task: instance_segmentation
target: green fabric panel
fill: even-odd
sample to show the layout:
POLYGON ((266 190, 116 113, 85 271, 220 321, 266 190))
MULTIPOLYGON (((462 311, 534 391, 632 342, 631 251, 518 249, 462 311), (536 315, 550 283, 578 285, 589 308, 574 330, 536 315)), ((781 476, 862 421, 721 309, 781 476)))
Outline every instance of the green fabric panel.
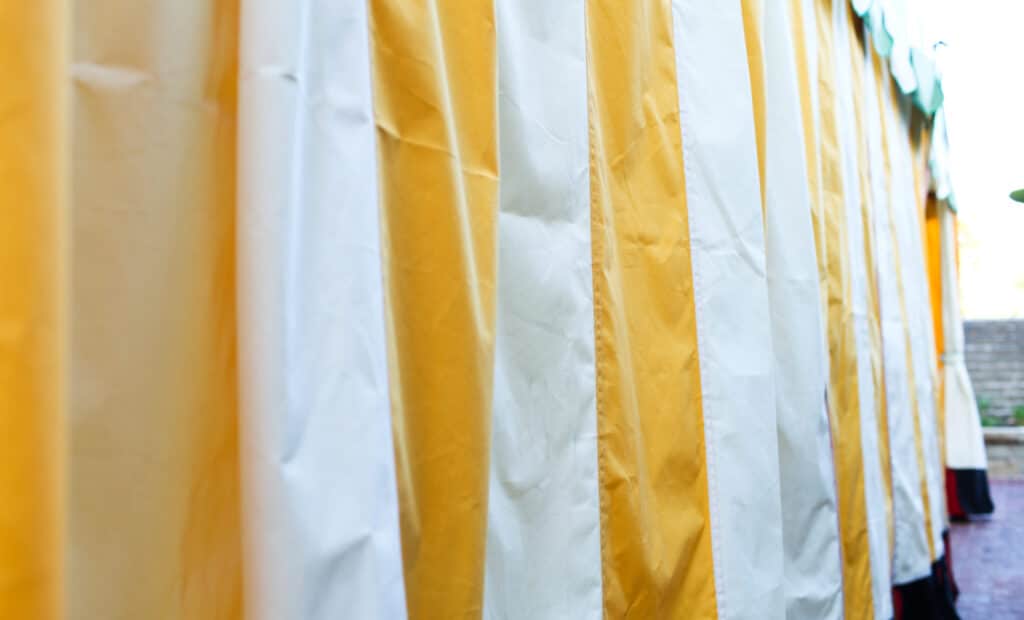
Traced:
MULTIPOLYGON (((883 58, 889 58, 890 72, 902 92, 910 97, 912 103, 927 116, 934 132, 940 130, 945 133, 945 126, 940 120, 936 128, 936 122, 941 114, 937 114, 943 104, 944 96, 941 80, 933 57, 923 50, 915 48, 910 49, 906 57, 901 56, 896 62, 906 69, 904 59, 909 60, 910 73, 902 75, 902 83, 891 70, 893 61, 892 55, 895 44, 894 30, 905 37, 907 26, 899 21, 906 19, 905 0, 889 0, 887 12, 881 0, 850 0, 853 10, 864 22, 875 50, 883 58)), ((957 212, 957 204, 945 164, 946 156, 944 151, 929 157, 929 165, 937 195, 953 212, 957 212)), ((1013 193, 1012 198, 1024 203, 1024 188, 1013 193)))
POLYGON ((943 102, 943 94, 941 83, 938 78, 934 61, 920 50, 915 49, 911 51, 911 60, 918 86, 913 95, 914 102, 926 115, 931 116, 936 112, 943 102))
MULTIPOLYGON (((919 49, 909 49, 910 75, 904 73, 897 77, 895 72, 891 72, 896 80, 901 92, 910 97, 915 106, 928 116, 933 116, 943 103, 944 97, 941 82, 936 70, 935 64, 931 57, 919 49)), ((850 0, 852 8, 863 20, 867 26, 875 51, 884 58, 891 58, 895 42, 895 38, 892 31, 893 27, 900 28, 900 23, 891 21, 890 15, 884 10, 882 0, 850 0)), ((890 9, 894 16, 898 14, 903 20, 905 0, 891 0, 890 9)))
POLYGON ((884 18, 881 2, 876 0, 869 8, 864 17, 869 29, 875 50, 881 57, 885 58, 889 56, 892 50, 893 42, 893 38, 885 27, 884 18))

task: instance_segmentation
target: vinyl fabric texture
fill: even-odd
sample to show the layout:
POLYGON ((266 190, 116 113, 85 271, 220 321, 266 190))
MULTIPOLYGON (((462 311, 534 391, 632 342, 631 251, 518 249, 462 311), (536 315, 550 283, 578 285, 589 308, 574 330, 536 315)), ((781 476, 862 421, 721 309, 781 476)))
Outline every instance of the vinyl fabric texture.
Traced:
POLYGON ((515 618, 890 619, 893 589, 929 580, 946 554, 947 490, 975 506, 986 463, 963 351, 939 73, 898 3, 833 0, 494 0, 453 3, 436 0, 182 0, 175 2, 40 0, 1 10, 0 181, 0 616, 48 619, 515 618))

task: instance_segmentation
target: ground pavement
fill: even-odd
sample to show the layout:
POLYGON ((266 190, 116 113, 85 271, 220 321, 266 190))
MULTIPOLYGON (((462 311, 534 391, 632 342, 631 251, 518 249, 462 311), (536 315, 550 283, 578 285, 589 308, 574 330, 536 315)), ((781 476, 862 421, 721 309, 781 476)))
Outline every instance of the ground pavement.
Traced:
POLYGON ((991 491, 996 510, 989 520, 952 524, 951 543, 954 574, 960 589, 960 596, 957 607, 962 620, 1024 620, 1024 479, 1011 480, 991 480, 991 491))

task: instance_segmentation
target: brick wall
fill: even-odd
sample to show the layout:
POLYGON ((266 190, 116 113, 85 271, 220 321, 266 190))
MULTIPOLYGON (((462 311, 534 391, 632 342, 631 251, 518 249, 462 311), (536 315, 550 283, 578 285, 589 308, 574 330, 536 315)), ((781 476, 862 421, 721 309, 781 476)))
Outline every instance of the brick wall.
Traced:
POLYGON ((1024 405, 1024 320, 965 321, 966 363, 977 397, 992 402, 986 415, 1010 418, 1015 407, 1024 405))

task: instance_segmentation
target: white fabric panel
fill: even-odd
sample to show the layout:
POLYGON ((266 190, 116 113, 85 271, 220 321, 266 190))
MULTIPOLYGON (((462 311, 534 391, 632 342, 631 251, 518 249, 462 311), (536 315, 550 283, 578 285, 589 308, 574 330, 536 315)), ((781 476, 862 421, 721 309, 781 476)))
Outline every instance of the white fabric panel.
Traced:
POLYGON ((956 241, 953 225, 954 214, 944 205, 938 205, 939 214, 944 342, 944 399, 946 426, 945 432, 946 446, 946 467, 953 469, 987 469, 987 459, 975 396, 964 361, 964 336, 959 304, 959 284, 956 259, 956 241))
POLYGON ((946 516, 944 474, 942 470, 938 442, 936 408, 936 390, 937 370, 933 327, 922 231, 922 216, 919 212, 925 205, 918 204, 913 185, 914 181, 913 159, 907 137, 909 124, 906 119, 910 109, 908 100, 902 100, 899 112, 903 131, 898 142, 901 166, 895 169, 908 179, 909 190, 904 201, 895 205, 900 238, 902 271, 911 339, 921 436, 932 528, 931 534, 936 557, 943 555, 942 533, 945 528, 946 516))
MULTIPOLYGON (((817 134, 820 130, 820 110, 818 80, 818 48, 816 10, 815 5, 818 0, 799 0, 802 4, 802 9, 804 40, 807 54, 806 63, 810 88, 810 101, 813 114, 815 137, 814 144, 819 144, 819 139, 817 134)), ((828 359, 827 346, 827 333, 824 340, 826 361, 828 359)), ((811 165, 820 166, 820 162, 811 162, 811 165)))
POLYGON ((851 48, 851 25, 846 0, 833 0, 833 14, 837 91, 837 109, 842 167, 846 223, 847 254, 849 258, 852 299, 852 308, 857 364, 860 425, 869 550, 875 618, 889 618, 892 614, 890 556, 885 488, 883 477, 876 406, 876 388, 873 377, 869 287, 864 220, 858 149, 862 137, 857 131, 853 84, 851 48))
POLYGON ((364 1, 356 0, 318 0, 290 6, 269 0, 246 0, 241 7, 242 31, 239 150, 239 314, 247 612, 257 619, 402 618, 405 608, 388 391, 374 135, 370 94, 368 30, 364 1))
POLYGON ((707 458, 713 558, 719 619, 784 617, 782 532, 770 314, 766 282, 764 237, 749 78, 741 10, 738 0, 710 3, 699 0, 673 0, 674 36, 692 256, 707 458))
MULTIPOLYGON (((932 140, 929 158, 929 170, 931 174, 931 181, 936 197, 940 200, 952 199, 952 192, 950 174, 950 158, 944 107, 940 107, 935 113, 931 135, 932 140)), ((959 301, 957 300, 957 312, 959 316, 959 301)))
POLYGON ((500 155, 501 174, 496 349, 484 616, 488 618, 601 618, 602 604, 591 257, 585 28, 584 1, 497 0, 497 17, 500 155))
MULTIPOLYGON (((812 131, 814 132, 812 144, 821 144, 821 111, 819 101, 820 95, 818 85, 818 31, 816 11, 814 7, 816 0, 800 0, 804 26, 804 46, 807 53, 805 64, 807 68, 807 79, 810 89, 812 131)), ((828 309, 824 303, 818 303, 821 307, 821 355, 825 363, 825 376, 827 380, 831 361, 828 355, 828 330, 827 319, 828 309)), ((811 201, 820 200, 822 186, 821 159, 819 155, 813 162, 808 162, 808 166, 815 166, 816 187, 811 190, 811 201)), ((815 251, 823 254, 827 252, 825 235, 815 239, 815 251), (819 242, 822 247, 816 247, 819 242)), ((818 286, 821 286, 821 275, 819 271, 818 276, 818 286)), ((798 57, 798 67, 802 59, 798 57)), ((815 223, 812 217, 811 224, 815 223)))
MULTIPOLYGON (((871 109, 868 118, 869 141, 872 164, 872 184, 876 198, 874 216, 878 258, 878 269, 887 409, 889 429, 895 535, 893 570, 893 584, 904 584, 930 575, 930 559, 914 433, 914 415, 911 406, 904 320, 899 291, 901 274, 897 268, 896 253, 899 249, 890 223, 909 182, 898 168, 896 139, 904 135, 903 130, 894 120, 887 92, 881 95, 886 106, 879 110, 875 80, 866 80, 868 105, 871 109), (892 173, 887 180, 884 173, 884 159, 887 155, 891 161, 892 173), (888 153, 883 153, 881 140, 882 122, 885 126, 888 153), (875 175, 875 169, 883 172, 875 175)), ((888 83, 889 75, 883 65, 883 83, 888 83)))
MULTIPOLYGON (((799 0, 802 4, 801 11, 806 57, 806 65, 812 115, 812 144, 820 144, 820 115, 818 79, 818 48, 815 0, 799 0)), ((823 317, 819 322, 822 331, 821 342, 821 355, 824 360, 826 377, 828 377, 830 361, 828 347, 828 335, 825 317, 827 310, 819 303, 823 317)), ((811 193, 811 201, 819 199, 821 188, 821 162, 819 157, 815 161, 807 162, 809 168, 817 171, 817 185, 811 193)), ((823 237, 816 240, 815 251, 819 250, 817 243, 825 244, 827 240, 823 237)), ((821 276, 819 272, 819 289, 821 284, 821 276)), ((804 59, 797 59, 798 66, 804 59)), ((827 251, 823 244, 821 252, 827 251)))
POLYGON ((825 395, 827 372, 819 279, 810 208, 810 198, 794 51, 786 0, 765 0, 763 25, 766 96, 766 208, 765 237, 774 357, 785 562, 784 591, 787 618, 841 619, 843 612, 842 577, 835 475, 825 395))

